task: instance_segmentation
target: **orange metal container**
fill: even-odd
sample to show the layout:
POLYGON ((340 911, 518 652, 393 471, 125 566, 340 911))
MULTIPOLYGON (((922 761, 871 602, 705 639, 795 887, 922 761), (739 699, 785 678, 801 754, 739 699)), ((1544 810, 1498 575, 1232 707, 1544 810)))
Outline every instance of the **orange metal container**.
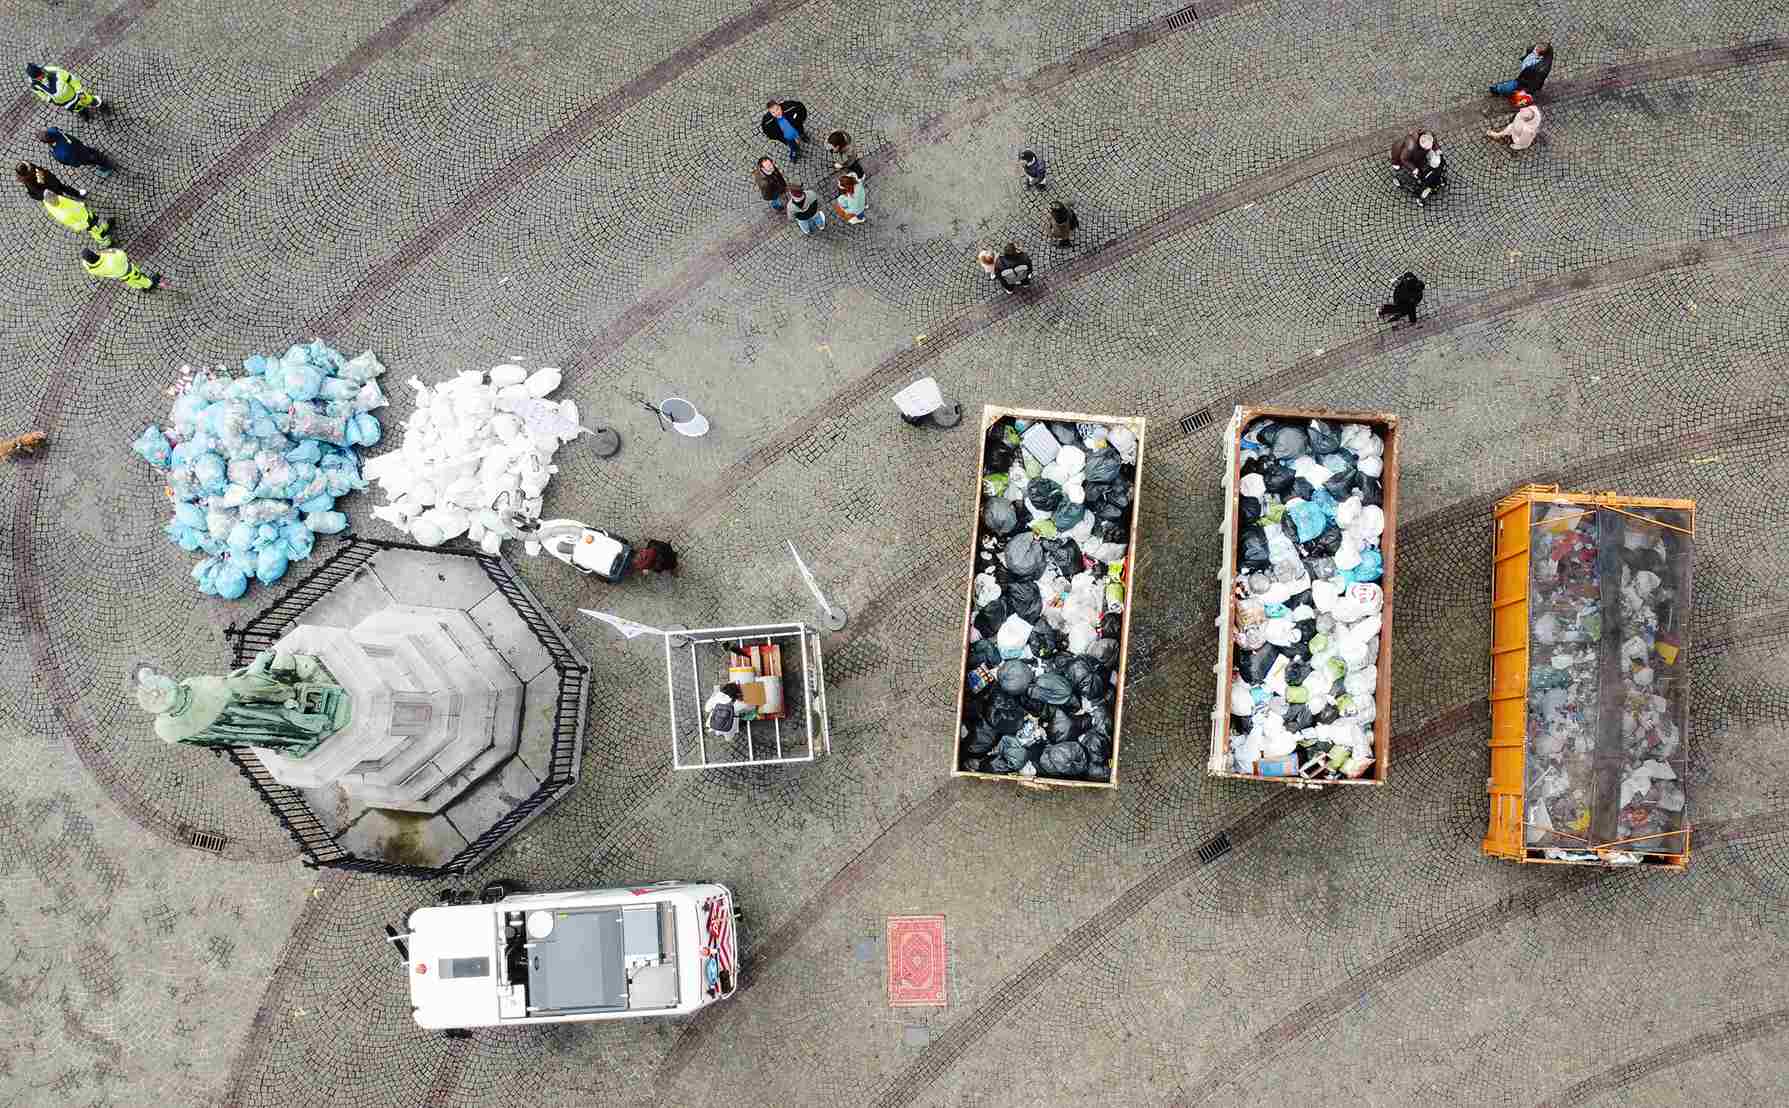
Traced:
MULTIPOLYGON (((1585 514, 1605 510, 1632 516, 1650 509, 1685 513, 1693 536, 1695 501, 1620 496, 1610 493, 1562 493, 1557 486, 1526 485, 1497 503, 1494 513, 1490 729, 1489 824, 1481 849, 1489 855, 1527 863, 1614 865, 1609 856, 1631 853, 1634 842, 1587 843, 1579 853, 1597 857, 1550 858, 1546 849, 1529 844, 1525 831, 1530 733, 1529 704, 1533 618, 1530 610, 1533 536, 1545 510, 1556 505, 1580 508, 1585 514)), ((1689 824, 1686 818, 1678 831, 1649 838, 1662 839, 1672 851, 1642 853, 1638 863, 1682 870, 1689 860, 1689 824)), ((1688 578, 1686 570, 1683 602, 1688 605, 1688 578)), ((1604 641, 1601 650, 1620 649, 1604 641)), ((1600 704, 1599 716, 1609 709, 1600 704)))

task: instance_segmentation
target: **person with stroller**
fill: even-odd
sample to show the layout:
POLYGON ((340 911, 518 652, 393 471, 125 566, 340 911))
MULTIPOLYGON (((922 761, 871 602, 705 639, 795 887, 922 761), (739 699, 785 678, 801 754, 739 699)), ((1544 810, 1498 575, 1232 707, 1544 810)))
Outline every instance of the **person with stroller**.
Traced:
POLYGON ((1424 130, 1410 134, 1393 147, 1391 156, 1395 185, 1416 197, 1420 205, 1446 184, 1446 165, 1438 140, 1432 131, 1424 130))

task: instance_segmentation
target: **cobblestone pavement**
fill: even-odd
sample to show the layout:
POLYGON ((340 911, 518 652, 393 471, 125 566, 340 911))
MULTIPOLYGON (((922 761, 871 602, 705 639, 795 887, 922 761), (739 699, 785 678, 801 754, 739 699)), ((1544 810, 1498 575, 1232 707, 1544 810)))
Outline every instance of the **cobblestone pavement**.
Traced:
MULTIPOLYGON (((1789 6, 1777 0, 1539 3, 895 3, 385 0, 304 11, 269 4, 0 0, 24 56, 72 66, 119 106, 79 131, 124 168, 93 191, 131 255, 174 281, 153 298, 93 285, 74 260, 80 244, 18 200, 0 229, 10 410, 0 436, 45 429, 50 449, 1 466, 0 915, 6 926, 0 1103, 35 1104, 909 1104, 1779 1104, 1789 1101, 1789 810, 1778 767, 1789 754, 1789 510, 1789 6), (532 561, 520 567, 597 669, 581 785, 479 873, 549 887, 680 876, 724 879, 743 897, 744 990, 699 1018, 442 1039, 416 1030, 378 928, 433 897, 433 884, 311 871, 225 760, 156 743, 126 694, 128 667, 145 659, 188 673, 224 664, 221 628, 269 599, 202 601, 163 535, 159 482, 127 450, 183 362, 230 362, 316 334, 428 380, 519 354, 572 368, 563 394, 625 436, 619 458, 565 451, 549 512, 680 541, 681 578, 608 591, 532 561), (1691 744, 1699 824, 1694 865, 1676 876, 1517 866, 1483 859, 1490 505, 1513 485, 1533 480, 1699 500, 1691 744), (1114 796, 1035 795, 947 778, 974 434, 908 435, 887 397, 926 372, 960 401, 1145 414, 1152 420, 1120 785, 1114 796), (1217 427, 1238 401, 1390 409, 1405 417, 1391 786, 1311 796, 1204 778, 1218 550, 1217 427), (782 545, 792 538, 854 617, 828 644, 834 755, 805 768, 672 775, 656 655, 573 618, 580 605, 691 625, 800 617, 811 609, 782 545), (803 98, 815 131, 850 130, 870 167, 871 222, 805 239, 765 212, 747 178, 766 95, 803 98), (946 915, 949 1007, 889 1009, 883 987, 885 917, 946 915), (1558 44, 1541 145, 1515 155, 1478 137, 1496 104, 1482 93, 1538 34, 1558 44), (1425 122, 1441 131, 1454 182, 1427 210, 1388 190, 1381 159, 1394 136, 1425 122), (1084 222, 1079 247, 1044 247, 1012 158, 1037 146, 1084 222), (1031 297, 999 297, 971 262, 975 247, 1014 239, 1034 250, 1042 275, 1031 297), (1405 268, 1429 282, 1422 326, 1388 335, 1371 311, 1405 268), (692 396, 715 423, 697 442, 657 432, 639 399, 692 396)), ((0 99, 0 129, 22 159, 50 109, 0 99)), ((364 496, 346 502, 361 533, 381 535, 364 496)))

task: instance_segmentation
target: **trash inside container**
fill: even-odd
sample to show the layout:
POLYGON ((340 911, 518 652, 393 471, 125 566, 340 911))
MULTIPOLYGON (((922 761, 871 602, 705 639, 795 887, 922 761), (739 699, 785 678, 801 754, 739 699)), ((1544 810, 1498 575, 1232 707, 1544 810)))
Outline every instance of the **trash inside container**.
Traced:
POLYGON ((964 672, 959 686, 952 776, 1004 779, 1034 786, 1116 787, 1127 641, 1134 604, 1144 418, 983 407, 963 636, 964 672))
POLYGON ((1523 862, 1685 867, 1690 853, 1686 795, 1689 622, 1696 504, 1690 500, 1561 493, 1557 486, 1526 485, 1498 503, 1495 510, 1489 816, 1484 853, 1523 862))
POLYGON ((1399 441, 1398 419, 1389 413, 1238 406, 1225 434, 1223 556, 1220 570, 1219 645, 1208 774, 1311 788, 1334 784, 1383 784, 1387 778, 1390 728, 1391 651, 1399 441))

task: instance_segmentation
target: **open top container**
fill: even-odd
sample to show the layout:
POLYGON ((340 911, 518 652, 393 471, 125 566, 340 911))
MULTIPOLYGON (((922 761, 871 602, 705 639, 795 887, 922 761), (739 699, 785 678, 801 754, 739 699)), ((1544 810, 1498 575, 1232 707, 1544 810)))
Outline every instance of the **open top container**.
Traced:
POLYGON ((1219 639, 1208 775, 1274 783, 1301 788, 1319 788, 1329 784, 1351 785, 1384 784, 1389 770, 1391 675, 1399 459, 1401 451, 1398 416, 1381 412, 1237 406, 1225 433, 1223 448, 1224 519, 1222 528, 1223 552, 1219 574, 1220 596, 1217 624, 1219 639), (1378 543, 1383 565, 1379 586, 1383 594, 1374 694, 1376 714, 1372 726, 1373 762, 1359 778, 1343 777, 1309 780, 1301 776, 1238 772, 1232 756, 1231 685, 1237 666, 1238 643, 1234 628, 1238 599, 1235 593, 1243 521, 1239 501, 1243 461, 1242 439, 1245 428, 1262 418, 1295 421, 1323 420, 1337 428, 1347 424, 1364 424, 1383 441, 1381 482, 1384 528, 1378 543))
MULTIPOLYGON (((970 545, 960 660, 964 671, 958 684, 957 713, 953 730, 951 775, 1007 781, 1038 789, 1065 787, 1112 789, 1117 787, 1119 746, 1121 737, 1126 658, 1137 587, 1136 573, 1145 436, 1144 418, 988 406, 983 407, 971 505, 970 545), (1103 663, 1110 675, 1105 686, 1111 688, 1111 740, 1108 758, 1109 773, 1103 781, 1051 775, 1026 776, 1019 772, 983 772, 963 767, 975 755, 970 748, 977 720, 973 719, 970 684, 978 679, 977 666, 971 665, 971 632, 977 628, 976 578, 980 565, 977 558, 990 534, 983 517, 984 469, 989 463, 988 431, 1001 421, 1011 419, 1028 421, 1027 436, 1051 434, 1047 425, 1097 425, 1113 433, 1124 428, 1135 441, 1134 456, 1124 467, 1130 471, 1128 512, 1122 518, 1128 533, 1122 560, 1114 563, 1094 563, 1099 572, 1110 575, 1113 566, 1121 567, 1123 602, 1118 633, 1116 656, 1103 663)), ((1075 716, 1085 716, 1073 702, 1061 710, 1076 707, 1075 716)), ((1092 506, 1092 483, 1088 483, 1088 505, 1092 506)), ((1022 526, 1012 537, 1025 532, 1022 526)))
POLYGON ((1481 848, 1488 854, 1522 862, 1685 867, 1690 851, 1686 794, 1689 625, 1696 503, 1690 500, 1561 493, 1556 486, 1529 485, 1502 500, 1495 508, 1489 826, 1481 848))

